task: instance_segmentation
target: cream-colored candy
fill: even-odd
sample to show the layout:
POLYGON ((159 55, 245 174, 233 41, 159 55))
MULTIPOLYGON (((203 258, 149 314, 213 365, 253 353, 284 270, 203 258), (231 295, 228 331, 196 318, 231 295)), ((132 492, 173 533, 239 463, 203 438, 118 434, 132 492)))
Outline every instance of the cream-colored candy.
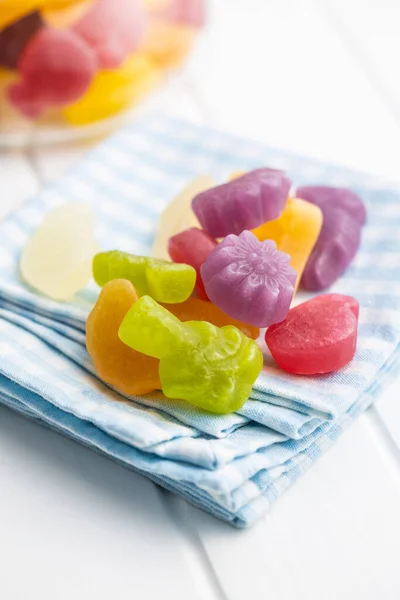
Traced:
POLYGON ((157 235, 153 246, 152 253, 153 257, 166 260, 171 260, 167 250, 169 238, 178 233, 191 227, 200 227, 198 220, 192 210, 191 205, 192 199, 198 194, 216 185, 214 181, 210 176, 199 176, 186 186, 168 206, 162 214, 159 220, 157 235))
POLYGON ((95 215, 91 206, 84 203, 69 203, 55 209, 48 213, 42 223, 32 236, 24 249, 20 263, 20 270, 22 278, 33 287, 45 295, 56 300, 65 300, 72 297, 76 293, 87 285, 92 275, 92 259, 99 249, 95 236, 95 215))

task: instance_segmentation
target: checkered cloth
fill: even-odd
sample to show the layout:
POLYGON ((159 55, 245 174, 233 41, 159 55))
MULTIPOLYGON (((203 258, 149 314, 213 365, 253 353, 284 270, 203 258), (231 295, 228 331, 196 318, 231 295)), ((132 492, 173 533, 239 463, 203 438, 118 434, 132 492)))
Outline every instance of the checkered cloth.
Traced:
POLYGON ((331 167, 171 119, 151 117, 120 132, 90 154, 76 169, 0 224, 0 401, 16 410, 109 455, 232 524, 243 527, 253 524, 281 492, 289 486, 376 397, 395 374, 400 358, 399 345, 400 325, 400 192, 380 189, 370 177, 331 167), (46 212, 61 203, 84 200, 94 205, 99 220, 98 237, 103 249, 120 249, 139 254, 149 254, 157 224, 157 217, 173 196, 192 178, 204 172, 223 182, 233 171, 249 169, 264 165, 286 169, 296 184, 319 183, 352 187, 365 201, 369 212, 361 249, 354 263, 333 289, 357 297, 361 305, 358 350, 353 363, 333 375, 302 378, 282 373, 267 356, 264 369, 255 385, 250 399, 238 413, 224 416, 211 415, 180 401, 166 401, 159 392, 142 397, 126 398, 102 383, 97 377, 85 348, 85 319, 99 292, 92 284, 70 303, 57 303, 39 296, 21 283, 17 269, 21 249, 46 212))

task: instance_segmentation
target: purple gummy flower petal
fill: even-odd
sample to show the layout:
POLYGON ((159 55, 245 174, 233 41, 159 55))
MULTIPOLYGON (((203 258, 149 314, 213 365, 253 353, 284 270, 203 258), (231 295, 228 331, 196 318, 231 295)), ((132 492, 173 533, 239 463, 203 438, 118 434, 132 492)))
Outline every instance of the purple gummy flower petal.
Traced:
POLYGON ((213 237, 224 237, 232 233, 237 235, 245 230, 255 228, 270 220, 278 218, 286 203, 291 186, 291 182, 284 172, 275 169, 261 168, 248 173, 232 181, 205 191, 193 198, 192 207, 203 229, 213 237))
POLYGON ((238 236, 230 235, 217 246, 209 256, 201 268, 201 274, 209 299, 231 317, 258 327, 265 327, 284 320, 288 312, 293 295, 297 275, 295 271, 290 265, 290 256, 277 250, 275 242, 270 240, 261 242, 249 231, 244 231, 238 236))

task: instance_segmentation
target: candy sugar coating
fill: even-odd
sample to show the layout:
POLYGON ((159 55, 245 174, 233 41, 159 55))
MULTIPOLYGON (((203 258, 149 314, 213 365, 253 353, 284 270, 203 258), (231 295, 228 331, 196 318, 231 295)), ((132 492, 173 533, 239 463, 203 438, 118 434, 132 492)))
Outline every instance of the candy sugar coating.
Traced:
POLYGON ((253 385, 263 366, 263 359, 261 351, 256 342, 250 339, 233 326, 225 326, 220 329, 207 322, 193 321, 182 323, 174 316, 148 296, 143 296, 128 312, 119 330, 120 339, 129 346, 140 352, 160 359, 159 373, 164 394, 170 398, 179 398, 208 411, 223 414, 232 412, 240 408, 249 397, 253 385))
POLYGON ((333 372, 343 367, 353 359, 356 350, 359 304, 353 297, 337 294, 327 294, 318 296, 290 310, 286 319, 282 322, 272 326, 267 330, 265 338, 268 347, 274 359, 282 369, 288 372, 301 375, 312 375, 333 372))
POLYGON ((113 280, 106 284, 102 290, 96 304, 88 318, 86 326, 86 339, 87 349, 93 360, 97 373, 102 380, 115 387, 124 394, 130 395, 145 394, 161 388, 161 384, 158 373, 159 361, 137 352, 123 343, 118 336, 119 328, 128 311, 138 301, 138 296, 132 284, 125 280, 113 280))
POLYGON ((214 185, 214 180, 208 176, 199 176, 193 180, 174 198, 161 215, 158 224, 158 228, 152 251, 152 256, 159 259, 169 260, 168 245, 169 239, 176 234, 186 229, 199 226, 198 220, 191 207, 192 200, 197 194, 210 188, 214 185))
POLYGON ((67 106, 63 111, 63 115, 71 125, 85 125, 114 115, 130 107, 141 100, 145 94, 157 85, 160 79, 159 71, 148 57, 139 53, 134 53, 117 69, 99 71, 95 76, 87 92, 75 102, 67 106))
POLYGON ((39 116, 46 109, 53 106, 63 106, 76 100, 87 90, 97 69, 97 60, 89 46, 71 31, 43 28, 29 42, 21 56, 18 66, 21 77, 21 81, 10 88, 9 96, 12 103, 24 114, 29 117, 39 116), (53 60, 56 55, 58 60, 53 60))
POLYGON ((101 287, 113 279, 126 279, 134 285, 140 296, 148 294, 159 302, 170 303, 177 303, 186 301, 193 292, 196 279, 196 272, 190 265, 177 264, 145 257, 137 256, 118 251, 110 251, 97 254, 93 260, 93 275, 97 284, 101 287))
POLYGON ((285 206, 291 185, 291 181, 287 177, 284 172, 272 169, 262 168, 248 173, 229 182, 206 191, 193 198, 192 207, 203 229, 214 238, 224 237, 232 233, 237 235, 245 230, 255 228, 270 220, 278 218, 285 206))
POLYGON ((286 206, 281 215, 278 219, 266 223, 252 231, 261 242, 267 239, 275 241, 279 250, 289 255, 291 259, 290 264, 297 274, 296 290, 300 282, 305 267, 313 249, 316 243, 322 227, 323 217, 321 209, 315 205, 300 199, 289 199, 286 206))
POLYGON ((27 44, 36 32, 43 27, 43 22, 39 12, 31 12, 1 31, 0 32, 0 65, 12 69, 16 68, 21 54, 27 44))
POLYGON ((290 257, 277 249, 274 241, 268 240, 261 242, 250 231, 244 231, 239 236, 229 235, 215 248, 201 268, 202 279, 209 299, 231 317, 258 327, 265 327, 281 321, 286 317, 292 300, 297 276, 296 271, 289 265, 290 257))
POLYGON ((228 325, 233 325, 241 331, 247 336, 255 340, 259 337, 260 333, 259 328, 247 324, 231 318, 215 305, 208 301, 192 297, 182 303, 176 304, 165 304, 164 307, 177 317, 182 322, 198 320, 199 321, 206 321, 218 327, 222 327, 228 325))
POLYGON ((202 265, 218 243, 214 240, 203 231, 197 228, 190 228, 170 238, 168 246, 169 255, 174 262, 179 263, 183 263, 191 265, 196 271, 197 276, 195 289, 199 297, 207 300, 207 296, 202 279, 200 270, 202 265))
POLYGON ((46 215, 42 223, 34 233, 28 242, 23 251, 20 263, 20 270, 23 280, 45 295, 56 300, 66 300, 85 287, 91 279, 91 266, 93 257, 99 249, 95 237, 95 216, 91 206, 83 203, 68 203, 53 210, 46 215))
POLYGON ((348 189, 328 187, 300 187, 296 193, 301 198, 319 206, 323 213, 323 226, 316 244, 304 271, 302 279, 302 285, 305 289, 318 291, 326 289, 332 285, 344 272, 350 264, 355 256, 360 244, 362 228, 366 220, 366 209, 358 195, 348 189))
POLYGON ((73 30, 86 41, 96 54, 101 68, 110 69, 119 67, 129 54, 137 50, 143 41, 146 27, 145 14, 140 0, 97 0, 90 11, 77 23, 73 26, 73 30))

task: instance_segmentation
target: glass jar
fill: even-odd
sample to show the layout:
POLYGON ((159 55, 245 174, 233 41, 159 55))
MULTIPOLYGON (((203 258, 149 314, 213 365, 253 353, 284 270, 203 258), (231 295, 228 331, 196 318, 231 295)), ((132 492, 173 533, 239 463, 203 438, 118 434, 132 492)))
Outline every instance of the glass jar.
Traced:
POLYGON ((32 143, 38 141, 58 141, 107 129, 125 115, 161 82, 165 72, 181 63, 189 52, 198 30, 203 26, 205 18, 205 0, 0 0, 0 145, 32 143))

